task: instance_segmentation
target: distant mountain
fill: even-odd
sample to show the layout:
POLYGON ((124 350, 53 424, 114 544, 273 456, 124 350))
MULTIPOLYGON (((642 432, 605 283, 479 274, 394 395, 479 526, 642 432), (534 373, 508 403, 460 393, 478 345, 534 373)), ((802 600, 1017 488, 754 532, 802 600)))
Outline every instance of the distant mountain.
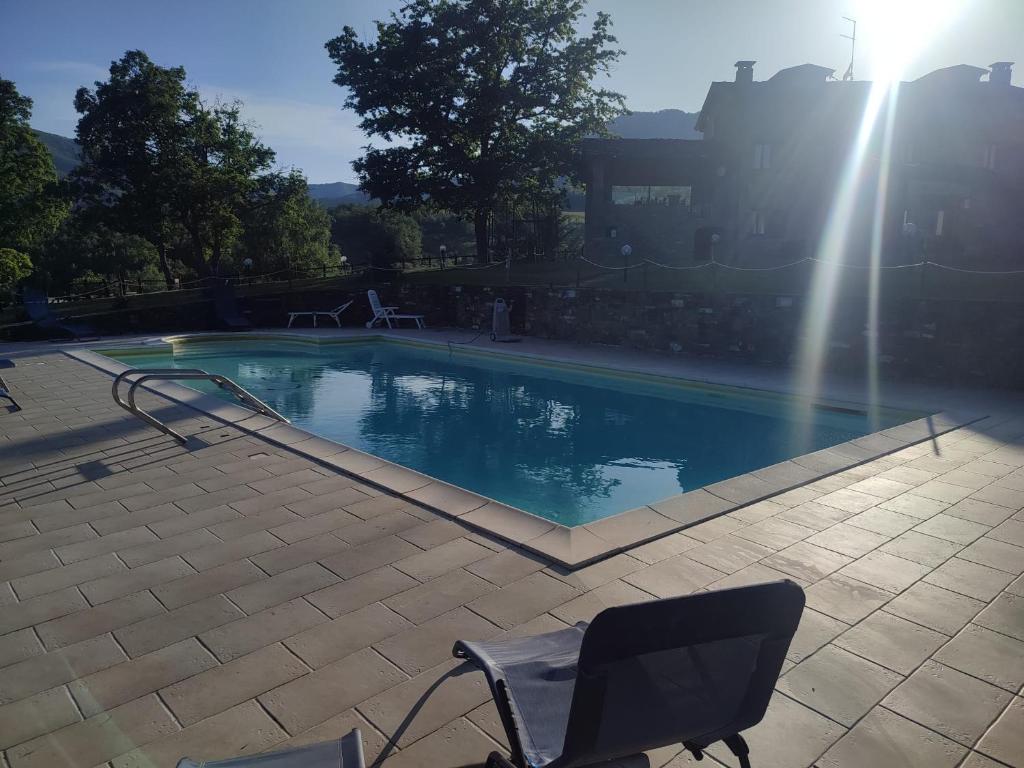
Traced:
POLYGON ((81 151, 77 142, 73 139, 33 129, 38 139, 45 145, 52 155, 55 166, 59 176, 63 177, 80 164, 81 160, 81 151))
POLYGON ((675 109, 667 109, 654 112, 636 112, 616 118, 607 125, 611 133, 622 138, 633 139, 657 138, 672 139, 700 139, 703 135, 696 131, 694 126, 700 113, 690 113, 675 109))
POLYGON ((323 206, 328 208, 343 204, 368 204, 372 199, 364 193, 359 191, 358 185, 344 182, 333 182, 335 183, 308 184, 309 195, 323 206))

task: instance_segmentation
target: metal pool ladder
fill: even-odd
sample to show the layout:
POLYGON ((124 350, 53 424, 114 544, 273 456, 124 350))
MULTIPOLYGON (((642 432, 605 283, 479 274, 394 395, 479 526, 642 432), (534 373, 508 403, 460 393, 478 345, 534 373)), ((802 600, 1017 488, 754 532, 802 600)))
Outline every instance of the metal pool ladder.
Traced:
POLYGON ((151 426, 183 443, 187 442, 186 438, 138 406, 135 401, 135 394, 138 387, 145 382, 151 380, 208 380, 232 394, 245 406, 259 414, 270 417, 282 422, 289 423, 286 418, 227 377, 217 374, 212 374, 200 369, 146 368, 137 368, 124 371, 115 378, 112 387, 112 396, 116 403, 151 426), (132 375, 140 375, 135 379, 130 381, 126 399, 121 398, 119 388, 122 382, 132 375))

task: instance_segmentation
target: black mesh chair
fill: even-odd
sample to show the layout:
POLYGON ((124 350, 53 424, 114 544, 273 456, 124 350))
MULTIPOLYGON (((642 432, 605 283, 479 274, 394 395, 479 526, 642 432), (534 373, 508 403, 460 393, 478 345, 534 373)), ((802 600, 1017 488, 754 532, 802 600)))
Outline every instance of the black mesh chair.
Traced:
POLYGON ((764 715, 805 602, 802 589, 788 580, 605 609, 591 622, 543 635, 492 642, 456 642, 452 655, 472 661, 486 675, 512 749, 511 762, 498 753, 491 753, 487 767, 560 768, 589 765, 680 742, 699 759, 709 745, 721 739, 735 754, 744 768, 749 768, 748 749, 739 732, 757 724, 764 715))
POLYGON ((177 763, 177 768, 365 768, 360 730, 354 728, 350 733, 337 740, 268 753, 211 761, 196 762, 188 758, 184 758, 177 763))

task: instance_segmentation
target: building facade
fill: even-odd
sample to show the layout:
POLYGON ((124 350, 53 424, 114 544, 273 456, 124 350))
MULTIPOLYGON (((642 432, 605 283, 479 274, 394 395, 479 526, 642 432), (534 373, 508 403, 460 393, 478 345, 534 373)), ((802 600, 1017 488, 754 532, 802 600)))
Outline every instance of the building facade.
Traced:
POLYGON ((746 266, 771 266, 814 255, 862 264, 868 261, 880 187, 886 189, 881 214, 882 260, 894 264, 928 260, 955 266, 991 269, 1024 265, 1024 89, 1011 85, 1012 65, 1003 61, 985 69, 958 64, 901 84, 889 95, 873 98, 871 82, 834 80, 832 69, 809 64, 784 69, 765 81, 755 81, 753 61, 740 61, 733 81, 712 83, 696 124, 702 140, 594 139, 583 143, 586 189, 586 252, 594 259, 621 258, 623 244, 639 257, 678 265, 714 260, 746 266), (823 253, 825 231, 838 215, 844 236, 841 254, 823 253))

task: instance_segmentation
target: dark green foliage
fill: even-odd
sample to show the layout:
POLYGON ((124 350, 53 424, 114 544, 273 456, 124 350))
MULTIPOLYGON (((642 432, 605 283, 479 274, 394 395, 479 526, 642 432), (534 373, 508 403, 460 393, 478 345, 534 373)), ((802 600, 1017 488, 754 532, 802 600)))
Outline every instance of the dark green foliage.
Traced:
POLYGON ((67 212, 67 206, 60 197, 57 186, 57 176, 51 156, 29 126, 32 104, 30 99, 19 94, 13 82, 0 78, 0 248, 9 248, 29 255, 55 231, 67 212))
POLYGON ((419 225, 413 217, 399 211, 367 206, 343 205, 332 211, 331 239, 350 266, 372 265, 378 267, 386 267, 415 260, 421 256, 421 234, 419 225))
POLYGON ((247 258, 252 260, 252 272, 257 273, 274 272, 288 268, 303 273, 338 266, 338 258, 330 253, 331 218, 327 212, 309 196, 307 183, 299 172, 286 175, 271 175, 264 178, 251 206, 245 209, 241 219, 243 228, 233 255, 234 266, 239 269, 247 258))
POLYGON ((409 210, 428 205, 473 219, 478 259, 487 260, 489 219, 501 202, 528 197, 554 197, 558 178, 575 178, 577 167, 574 154, 583 136, 603 133, 608 120, 623 111, 623 96, 592 84, 618 57, 607 14, 597 13, 589 34, 578 35, 584 0, 411 0, 386 21, 378 22, 372 42, 361 41, 350 26, 325 45, 338 70, 334 82, 349 91, 344 105, 356 112, 366 133, 392 143, 385 148, 372 147, 354 164, 363 190, 387 206, 409 210))
POLYGON ((174 254, 199 276, 215 275, 237 247, 261 252, 295 246, 296 235, 282 232, 306 222, 321 229, 302 235, 308 241, 321 241, 320 251, 326 249, 326 219, 287 213, 300 204, 283 202, 297 197, 297 177, 271 172, 275 152, 261 143, 241 118, 239 104, 206 105, 185 84, 184 68, 156 66, 142 51, 130 51, 111 65, 109 81, 96 83, 95 90, 79 89, 74 102, 81 117, 77 131, 84 162, 71 176, 90 215, 115 230, 138 235, 154 245, 169 285, 172 277, 172 259, 174 254), (253 233, 246 245, 239 245, 247 222, 267 224, 262 233, 253 233), (291 215, 291 225, 278 220, 291 215))

